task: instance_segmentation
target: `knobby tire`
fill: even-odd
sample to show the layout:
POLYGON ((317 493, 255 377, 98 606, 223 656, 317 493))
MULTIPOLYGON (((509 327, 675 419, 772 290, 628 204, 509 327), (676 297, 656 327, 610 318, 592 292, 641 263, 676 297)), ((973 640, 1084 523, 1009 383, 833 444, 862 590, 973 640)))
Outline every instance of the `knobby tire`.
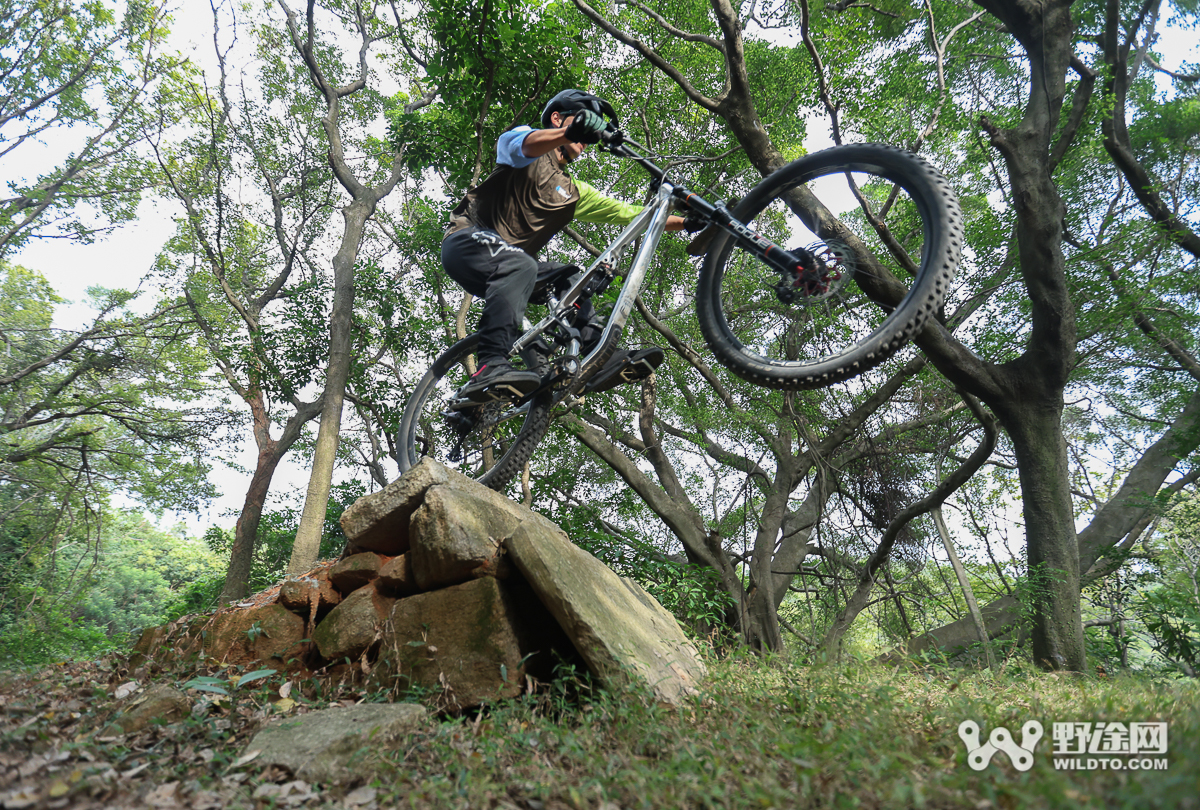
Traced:
POLYGON ((733 373, 757 385, 788 390, 819 388, 850 378, 882 363, 919 332, 939 310, 959 262, 964 226, 958 200, 945 178, 925 160, 907 151, 877 143, 832 147, 796 160, 762 180, 732 211, 734 217, 786 248, 805 247, 826 257, 828 284, 817 294, 782 303, 771 285, 780 275, 737 246, 733 237, 722 231, 708 248, 697 289, 697 312, 701 330, 711 350, 733 373), (873 214, 887 213, 886 228, 875 227, 860 205, 865 198, 873 214))
MULTIPOLYGON (((488 467, 481 458, 451 461, 448 454, 457 436, 442 413, 449 399, 467 380, 465 361, 477 348, 480 333, 473 333, 455 344, 438 357, 415 387, 404 409, 397 442, 401 472, 406 472, 424 456, 429 455, 445 465, 497 491, 502 491, 512 479, 518 475, 547 431, 554 396, 549 390, 532 399, 527 413, 514 415, 499 424, 512 423, 504 432, 508 439, 504 441, 477 429, 468 434, 468 442, 479 441, 481 457, 486 446, 501 453, 488 467)), ((486 406, 505 410, 508 405, 486 406)))

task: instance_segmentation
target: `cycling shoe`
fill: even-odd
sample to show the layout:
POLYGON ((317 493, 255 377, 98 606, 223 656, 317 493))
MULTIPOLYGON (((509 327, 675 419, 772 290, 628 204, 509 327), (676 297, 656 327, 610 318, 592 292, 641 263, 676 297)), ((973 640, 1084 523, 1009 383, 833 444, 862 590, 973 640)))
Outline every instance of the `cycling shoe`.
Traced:
POLYGON ((484 402, 519 399, 531 393, 541 385, 541 377, 536 372, 514 369, 506 359, 484 364, 459 391, 459 395, 475 402, 484 402))
POLYGON ((661 348, 652 346, 633 353, 626 349, 617 350, 612 357, 584 388, 584 393, 600 393, 625 383, 637 381, 647 377, 665 360, 665 351, 661 348))

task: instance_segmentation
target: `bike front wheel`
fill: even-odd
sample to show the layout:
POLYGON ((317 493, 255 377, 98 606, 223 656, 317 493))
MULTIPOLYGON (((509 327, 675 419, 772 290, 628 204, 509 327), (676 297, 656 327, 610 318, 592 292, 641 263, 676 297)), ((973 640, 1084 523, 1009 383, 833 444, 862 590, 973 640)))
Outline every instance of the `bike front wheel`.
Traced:
POLYGON ((710 246, 700 276, 697 295, 698 322, 711 351, 735 374, 755 384, 788 390, 818 388, 853 377, 883 362, 915 335, 940 308, 958 264, 963 240, 962 214, 955 194, 942 175, 922 158, 898 148, 873 143, 833 147, 799 159, 766 177, 731 212, 736 219, 788 250, 807 249, 816 259, 815 269, 781 288, 781 274, 735 244, 733 236, 722 231, 710 246))
POLYGON ((459 341, 437 358, 416 386, 404 409, 397 443, 401 473, 406 472, 423 457, 429 457, 495 490, 501 490, 519 473, 548 429, 553 396, 548 390, 519 407, 507 402, 494 402, 455 409, 456 392, 464 385, 475 368, 473 361, 480 334, 475 333, 459 341))

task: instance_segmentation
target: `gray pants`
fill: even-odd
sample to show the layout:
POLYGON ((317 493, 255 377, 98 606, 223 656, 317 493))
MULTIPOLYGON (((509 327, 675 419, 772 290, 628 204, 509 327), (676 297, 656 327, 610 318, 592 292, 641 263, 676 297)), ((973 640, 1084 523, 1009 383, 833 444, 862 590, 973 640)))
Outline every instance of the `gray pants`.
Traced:
MULTIPOLYGON (((442 244, 441 259, 447 274, 467 292, 485 301, 480 323, 480 341, 478 355, 481 364, 492 363, 507 358, 513 344, 521 333, 520 324, 535 286, 561 271, 562 265, 537 261, 523 250, 507 243, 495 231, 469 226, 446 237, 442 244)), ((590 301, 584 301, 579 312, 585 320, 593 313, 590 301)))

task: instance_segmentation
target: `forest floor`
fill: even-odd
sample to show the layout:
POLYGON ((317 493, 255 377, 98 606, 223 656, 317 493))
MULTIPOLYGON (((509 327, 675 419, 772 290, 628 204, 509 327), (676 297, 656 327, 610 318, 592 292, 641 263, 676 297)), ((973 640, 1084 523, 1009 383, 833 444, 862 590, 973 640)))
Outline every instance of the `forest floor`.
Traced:
MULTIPOLYGON (((814 668, 779 660, 713 659, 700 695, 677 710, 648 705, 639 695, 589 691, 577 679, 563 678, 545 692, 460 717, 436 715, 399 749, 378 752, 382 778, 341 786, 308 784, 273 766, 265 769, 242 756, 252 734, 275 716, 382 698, 335 679, 287 682, 281 674, 261 680, 186 720, 122 736, 104 736, 104 728, 137 675, 116 657, 25 672, 0 672, 0 804, 7 808, 348 808, 446 807, 616 810, 620 808, 920 807, 943 808, 1131 807, 1200 808, 1200 682, 1148 676, 1081 677, 1041 673, 1011 662, 997 673, 940 666, 902 669, 857 664, 814 668), (1000 751, 978 772, 971 767, 958 725, 967 719, 979 724, 981 743, 1000 725, 1019 743, 1027 721, 1041 722, 1044 733, 1025 772, 1000 751), (1127 733, 1143 723, 1166 723, 1166 753, 1128 754, 1127 733), (1065 724, 1107 722, 1107 735, 1092 735, 1093 754, 1067 758, 1054 753, 1081 738, 1065 739, 1065 724), (1064 769, 1062 762, 1077 761, 1084 767, 1064 769)), ((228 677, 229 671, 158 672, 152 680, 179 686, 196 676, 228 677)), ((1162 748, 1164 741, 1144 735, 1141 745, 1162 748)))

